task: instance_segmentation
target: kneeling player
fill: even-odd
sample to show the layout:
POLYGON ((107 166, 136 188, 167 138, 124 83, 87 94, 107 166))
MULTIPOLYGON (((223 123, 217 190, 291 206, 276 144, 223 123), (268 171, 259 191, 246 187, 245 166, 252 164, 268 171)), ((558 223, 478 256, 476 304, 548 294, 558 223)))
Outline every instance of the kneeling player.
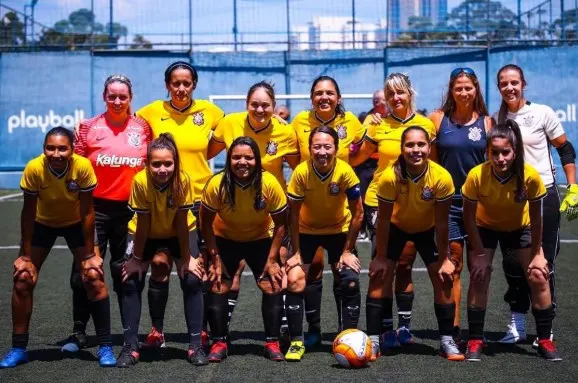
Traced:
POLYGON ((367 331, 373 342, 372 359, 375 360, 379 354, 380 333, 383 319, 390 327, 384 334, 383 344, 392 344, 388 339, 396 336, 392 326, 392 285, 396 263, 399 259, 407 241, 413 241, 427 268, 434 290, 434 307, 439 329, 441 354, 449 360, 459 361, 464 359, 452 337, 455 307, 451 292, 452 288, 452 276, 456 266, 449 260, 449 241, 448 226, 449 210, 454 192, 454 188, 451 176, 444 168, 429 160, 431 147, 428 133, 420 126, 410 126, 402 133, 401 148, 402 153, 392 167, 385 170, 379 179, 378 190, 379 209, 377 227, 377 248, 376 257, 371 261, 369 269, 370 280, 366 305, 367 331))
POLYGON ((277 361, 285 360, 279 346, 280 316, 282 301, 280 292, 283 275, 279 260, 279 251, 285 230, 286 212, 286 196, 280 184, 272 174, 262 169, 260 152, 256 143, 251 137, 241 136, 234 140, 227 152, 227 157, 224 170, 211 178, 206 186, 202 196, 201 215, 202 231, 210 258, 209 276, 213 283, 209 298, 209 321, 213 341, 208 358, 210 362, 220 362, 227 357, 228 293, 232 284, 232 279, 241 261, 245 260, 252 271, 256 281, 263 293, 261 306, 265 330, 265 357, 277 361))
POLYGON ((72 132, 62 127, 57 127, 47 132, 44 143, 44 153, 29 162, 24 171, 21 182, 21 187, 24 192, 24 203, 21 222, 22 236, 19 256, 14 263, 12 302, 13 332, 12 339, 12 349, 0 362, 0 368, 10 368, 28 362, 27 348, 29 324, 33 307, 33 295, 41 267, 53 246, 57 237, 63 237, 74 256, 76 264, 80 266, 80 274, 90 302, 90 312, 94 320, 96 334, 100 345, 98 353, 100 365, 104 367, 114 366, 116 362, 111 346, 110 321, 110 305, 108 291, 105 285, 102 258, 95 254, 94 233, 94 214, 92 192, 97 185, 96 177, 89 160, 83 157, 73 154, 73 139, 72 132))
POLYGON ((340 328, 345 329, 357 328, 361 303, 359 281, 360 263, 355 253, 355 244, 363 217, 363 210, 358 178, 349 164, 336 158, 339 138, 337 133, 332 127, 320 126, 312 131, 309 137, 309 148, 311 159, 298 165, 291 178, 288 188, 288 194, 290 205, 290 222, 292 246, 294 253, 288 260, 286 264, 288 282, 286 303, 290 334, 292 341, 286 356, 287 361, 300 361, 305 351, 303 340, 303 292, 306 286, 306 274, 309 270, 318 247, 327 250, 330 264, 340 272, 334 283, 341 306, 337 308, 340 314, 340 328))
POLYGON ((196 220, 190 210, 194 202, 193 188, 187 175, 180 170, 180 161, 174 140, 169 133, 162 133, 159 137, 152 141, 147 150, 147 167, 135 176, 128 207, 136 213, 129 225, 129 235, 127 248, 126 261, 123 267, 122 300, 123 324, 125 343, 117 361, 117 367, 128 367, 137 363, 139 359, 138 331, 141 312, 141 296, 144 285, 144 276, 155 256, 165 257, 169 256, 176 261, 184 302, 185 317, 189 338, 188 360, 195 365, 204 365, 208 363, 201 341, 203 310, 203 301, 201 283, 204 272, 200 261, 196 229, 196 220))
POLYGON ((487 139, 488 161, 471 170, 462 188, 462 194, 464 198, 464 223, 472 248, 468 256, 470 283, 468 291, 468 319, 470 336, 467 348, 466 359, 470 361, 480 361, 482 352, 484 324, 493 257, 499 242, 503 250, 515 252, 518 261, 526 273, 526 278, 531 291, 532 310, 535 318, 538 340, 538 353, 550 362, 562 360, 550 338, 552 323, 555 315, 550 292, 548 264, 541 247, 542 239, 542 200, 547 192, 539 173, 530 164, 524 164, 524 149, 520 128, 514 120, 508 120, 503 124, 499 124, 488 133, 487 139))

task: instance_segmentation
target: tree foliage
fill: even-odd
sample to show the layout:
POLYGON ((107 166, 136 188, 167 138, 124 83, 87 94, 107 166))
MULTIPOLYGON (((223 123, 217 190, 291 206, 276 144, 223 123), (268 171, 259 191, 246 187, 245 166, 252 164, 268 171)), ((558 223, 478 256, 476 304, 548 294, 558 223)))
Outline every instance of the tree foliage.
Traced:
POLYGON ((14 12, 7 12, 0 20, 0 45, 12 46, 17 45, 22 45, 25 41, 25 36, 24 25, 17 14, 14 12))

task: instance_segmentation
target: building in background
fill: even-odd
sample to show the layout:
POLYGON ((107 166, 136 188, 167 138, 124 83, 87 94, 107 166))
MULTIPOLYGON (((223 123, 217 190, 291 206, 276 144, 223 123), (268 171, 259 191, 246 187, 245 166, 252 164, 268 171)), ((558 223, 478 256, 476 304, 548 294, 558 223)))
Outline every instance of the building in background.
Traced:
POLYGON ((415 16, 428 17, 434 26, 444 21, 447 17, 448 9, 447 0, 388 0, 388 19, 390 27, 389 32, 389 38, 394 39, 401 33, 409 27, 409 18, 415 16))

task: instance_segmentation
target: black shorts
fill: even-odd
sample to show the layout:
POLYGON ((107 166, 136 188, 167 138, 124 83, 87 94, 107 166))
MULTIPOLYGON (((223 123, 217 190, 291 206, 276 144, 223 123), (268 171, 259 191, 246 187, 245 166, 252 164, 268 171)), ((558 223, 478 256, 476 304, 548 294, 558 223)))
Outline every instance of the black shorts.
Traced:
POLYGON ((35 221, 34 226, 32 240, 32 246, 47 249, 51 249, 58 237, 63 237, 65 240, 69 249, 76 249, 85 246, 85 241, 81 222, 69 226, 56 228, 39 223, 35 221))
POLYGON ((134 214, 128 207, 128 201, 116 201, 97 198, 94 199, 96 239, 98 243, 102 258, 104 259, 106 254, 107 244, 111 254, 110 265, 123 263, 127 245, 128 229, 128 224, 134 214))
POLYGON ((491 249, 496 249, 499 242, 502 251, 515 250, 529 248, 531 247, 531 230, 529 226, 515 231, 509 232, 498 231, 479 226, 478 229, 484 248, 491 249))
MULTIPOLYGON (((168 251, 171 257, 177 259, 181 259, 180 246, 178 237, 174 237, 158 239, 154 238, 148 238, 146 241, 142 257, 142 261, 151 261, 158 252, 163 251, 168 251)), ((194 230, 189 232, 189 250, 192 257, 197 258, 200 252, 199 250, 198 243, 197 232, 194 230)), ((125 259, 132 257, 134 248, 134 234, 128 234, 127 249, 126 247, 125 259)))
POLYGON ((389 242, 387 248, 387 258, 395 262, 399 260, 408 241, 412 241, 415 245, 423 261, 426 266, 430 264, 438 261, 438 253, 434 237, 435 231, 434 227, 424 232, 412 233, 407 233, 400 229, 395 224, 390 224, 389 242))
POLYGON ((335 234, 328 234, 324 235, 316 234, 299 234, 300 244, 300 249, 302 260, 304 264, 312 264, 316 252, 319 247, 323 248, 327 251, 329 264, 337 263, 342 255, 347 238, 347 233, 339 233, 335 234))
POLYGON ((200 208, 201 202, 199 201, 200 202, 195 202, 192 209, 191 210, 196 220, 196 224, 197 228, 196 230, 197 234, 197 243, 198 247, 200 250, 204 250, 206 246, 205 247, 205 242, 202 236, 201 230, 200 227, 200 208))
POLYGON ((222 263, 222 278, 231 280, 237 271, 240 262, 244 259, 251 270, 257 282, 262 274, 268 258, 272 242, 272 238, 265 238, 253 241, 244 242, 236 241, 216 236, 216 243, 222 263))

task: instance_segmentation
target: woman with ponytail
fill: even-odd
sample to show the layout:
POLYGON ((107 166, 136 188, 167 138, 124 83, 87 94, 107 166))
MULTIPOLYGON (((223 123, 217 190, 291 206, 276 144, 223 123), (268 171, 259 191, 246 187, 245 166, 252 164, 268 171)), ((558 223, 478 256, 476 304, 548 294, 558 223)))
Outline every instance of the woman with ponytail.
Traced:
MULTIPOLYGON (((516 120, 520 128, 526 161, 538 171, 546 188, 547 193, 543 201, 543 219, 542 248, 548 264, 550 274, 549 281, 553 304, 556 308, 555 279, 555 262, 560 246, 559 233, 562 213, 566 212, 566 217, 570 221, 578 217, 578 187, 576 183, 575 149, 567 137, 561 123, 553 109, 548 106, 528 101, 524 95, 524 90, 527 85, 523 70, 518 65, 508 64, 499 70, 497 76, 498 88, 502 97, 501 109, 492 116, 496 122, 503 123, 508 119, 516 120), (568 186, 565 198, 561 204, 557 184, 557 179, 551 153, 551 147, 556 148, 568 186)), ((502 248, 504 270, 509 287, 503 299, 510 305, 511 317, 507 332, 500 342, 512 344, 526 340, 525 318, 530 306, 530 290, 523 272, 516 259, 507 249, 502 248)), ((532 346, 537 347, 537 342, 532 346)))
POLYGON ((201 286, 204 273, 199 256, 198 238, 196 228, 198 223, 190 210, 195 200, 194 189, 188 175, 181 170, 181 162, 172 134, 162 133, 148 145, 146 168, 134 177, 129 203, 129 208, 136 213, 129 223, 129 235, 122 275, 122 307, 125 344, 117 360, 117 367, 128 367, 137 363, 139 359, 139 350, 138 335, 144 278, 152 261, 157 257, 175 260, 183 294, 185 317, 189 338, 188 360, 194 365, 204 365, 208 363, 201 341, 201 335, 203 316, 203 300, 201 286))
POLYGON ((480 361, 483 347, 483 332, 493 257, 498 244, 504 249, 509 249, 523 270, 530 289, 532 309, 536 322, 540 355, 551 361, 561 360, 550 337, 552 322, 555 315, 548 282, 549 272, 547 261, 542 251, 542 204, 547 192, 541 177, 537 170, 529 164, 524 162, 524 147, 519 126, 514 120, 507 119, 505 123, 496 125, 487 135, 487 153, 488 161, 473 168, 468 175, 462 188, 464 224, 471 246, 468 256, 470 283, 468 290, 468 307, 469 339, 465 358, 470 361, 480 361))
POLYGON ((414 243, 427 268, 434 289, 434 306, 439 328, 441 355, 452 361, 464 360, 464 355, 460 352, 452 337, 455 311, 455 305, 452 295, 452 280, 455 267, 449 257, 449 235, 448 231, 449 211, 454 193, 454 188, 451 175, 442 167, 429 159, 431 148, 429 135, 426 130, 418 126, 409 126, 401 134, 401 154, 391 167, 384 170, 379 179, 377 191, 378 205, 378 216, 376 234, 376 254, 369 267, 369 284, 366 307, 367 332, 372 341, 372 360, 376 359, 380 352, 380 335, 382 327, 382 319, 390 324, 384 337, 394 336, 395 332, 392 325, 393 290, 392 286, 396 265, 408 241, 414 243))

